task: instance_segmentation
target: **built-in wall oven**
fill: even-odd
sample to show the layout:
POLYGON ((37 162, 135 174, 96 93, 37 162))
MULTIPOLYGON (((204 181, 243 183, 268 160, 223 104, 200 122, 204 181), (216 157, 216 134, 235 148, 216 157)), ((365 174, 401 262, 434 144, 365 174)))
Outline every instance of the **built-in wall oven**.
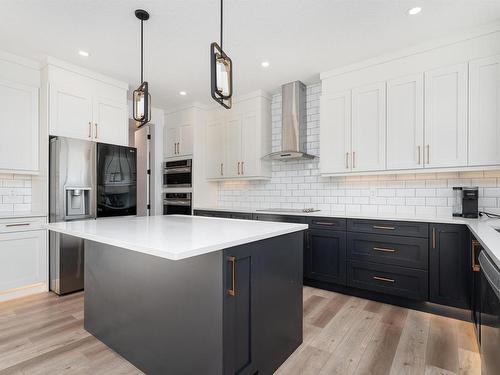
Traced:
POLYGON ((192 159, 185 159, 187 160, 170 161, 164 162, 163 184, 165 188, 192 188, 192 159))
POLYGON ((192 193, 170 193, 166 192, 168 193, 164 193, 163 207, 163 214, 166 215, 174 214, 191 215, 192 211, 192 193))

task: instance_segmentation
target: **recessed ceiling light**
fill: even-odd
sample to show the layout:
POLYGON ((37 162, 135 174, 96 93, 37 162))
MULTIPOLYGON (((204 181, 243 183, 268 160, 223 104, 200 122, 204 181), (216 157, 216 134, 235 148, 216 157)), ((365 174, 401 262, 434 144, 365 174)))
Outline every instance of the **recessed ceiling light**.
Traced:
POLYGON ((420 7, 414 7, 408 10, 408 12, 409 15, 414 15, 419 14, 422 10, 422 8, 420 7))
POLYGON ((262 67, 266 68, 270 66, 270 63, 267 61, 263 61, 261 64, 262 67))
POLYGON ((187 94, 187 92, 185 91, 181 91, 180 90, 179 95, 184 96, 188 95, 187 94))
POLYGON ((89 56, 89 53, 85 51, 81 50, 78 52, 80 56, 87 57, 89 56))

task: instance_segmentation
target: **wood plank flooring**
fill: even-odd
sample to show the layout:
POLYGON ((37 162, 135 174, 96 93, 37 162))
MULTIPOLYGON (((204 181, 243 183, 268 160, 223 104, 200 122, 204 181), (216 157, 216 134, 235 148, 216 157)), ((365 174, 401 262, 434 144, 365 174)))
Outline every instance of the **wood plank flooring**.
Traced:
MULTIPOLYGON (((280 375, 383 374, 444 374, 480 374, 480 358, 474 335, 472 324, 456 320, 304 286, 304 342, 276 373, 280 375)), ((64 297, 58 297, 48 292, 0 304, 0 375, 15 374, 142 374, 136 368, 85 331, 83 327, 83 292, 64 297)))

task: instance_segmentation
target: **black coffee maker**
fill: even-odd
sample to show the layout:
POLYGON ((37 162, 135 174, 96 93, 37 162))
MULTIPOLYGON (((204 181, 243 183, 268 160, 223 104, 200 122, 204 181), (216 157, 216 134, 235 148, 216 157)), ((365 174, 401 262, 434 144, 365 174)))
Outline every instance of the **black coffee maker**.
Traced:
POLYGON ((478 187, 463 187, 462 190, 463 194, 462 213, 462 217, 467 218, 478 218, 478 202, 479 192, 478 187))

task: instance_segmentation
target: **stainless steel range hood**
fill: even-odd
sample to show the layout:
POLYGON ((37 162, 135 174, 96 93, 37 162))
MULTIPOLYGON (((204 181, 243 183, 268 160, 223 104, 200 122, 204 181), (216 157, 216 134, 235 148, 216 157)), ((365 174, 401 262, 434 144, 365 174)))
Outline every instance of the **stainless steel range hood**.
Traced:
POLYGON ((282 86, 282 131, 281 150, 267 155, 263 158, 266 160, 280 160, 303 159, 312 159, 316 157, 306 153, 307 141, 306 95, 306 87, 301 81, 295 81, 282 86))

